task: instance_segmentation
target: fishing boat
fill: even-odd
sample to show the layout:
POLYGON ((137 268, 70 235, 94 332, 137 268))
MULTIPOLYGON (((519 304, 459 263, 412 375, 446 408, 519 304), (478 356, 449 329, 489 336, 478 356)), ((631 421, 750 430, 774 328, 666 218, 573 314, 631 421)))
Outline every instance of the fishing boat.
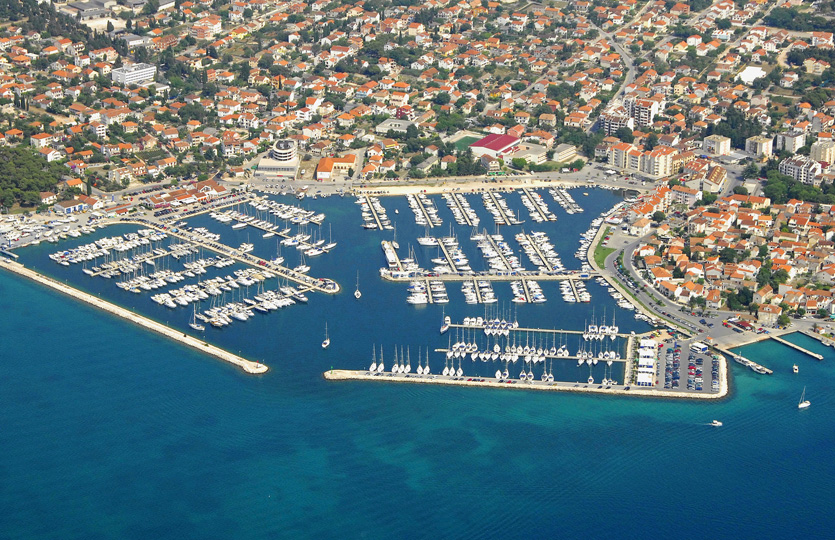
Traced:
POLYGON ((327 349, 329 347, 330 343, 330 339, 328 335, 327 328, 327 324, 326 322, 325 329, 325 338, 323 342, 322 343, 322 347, 323 349, 327 349))
POLYGON ((359 289, 359 274, 357 271, 357 280, 356 289, 354 293, 355 298, 358 300, 361 298, 362 294, 360 290, 359 289))
POLYGON ((803 409, 807 408, 811 405, 810 401, 805 399, 805 393, 806 387, 804 387, 800 400, 798 404, 798 409, 803 409))

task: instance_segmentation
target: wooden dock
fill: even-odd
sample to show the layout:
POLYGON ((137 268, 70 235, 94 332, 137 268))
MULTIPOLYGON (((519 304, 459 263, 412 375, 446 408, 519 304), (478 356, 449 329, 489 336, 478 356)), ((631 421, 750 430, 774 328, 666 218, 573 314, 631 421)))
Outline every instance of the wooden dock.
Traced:
POLYGON ((532 296, 527 282, 524 278, 521 281, 526 302, 531 304, 532 300, 532 296))
POLYGON ((510 269, 511 265, 509 261, 502 251, 499 247, 495 239, 490 234, 485 234, 485 238, 487 239, 491 246, 496 252, 504 264, 505 268, 510 269))

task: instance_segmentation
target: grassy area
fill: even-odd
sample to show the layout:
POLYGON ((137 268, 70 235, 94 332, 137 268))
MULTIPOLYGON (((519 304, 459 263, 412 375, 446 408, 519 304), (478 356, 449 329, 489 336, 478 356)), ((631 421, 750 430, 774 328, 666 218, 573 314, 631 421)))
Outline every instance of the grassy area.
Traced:
POLYGON ((473 143, 479 140, 479 138, 470 136, 465 136, 467 137, 463 137, 455 142, 455 146, 458 151, 463 151, 467 148, 473 143))
POLYGON ((604 247, 603 242, 605 241, 605 237, 609 235, 611 228, 607 227, 601 239, 595 248, 594 255, 594 259, 599 268, 602 269, 605 267, 605 261, 608 256, 616 250, 615 248, 604 247))

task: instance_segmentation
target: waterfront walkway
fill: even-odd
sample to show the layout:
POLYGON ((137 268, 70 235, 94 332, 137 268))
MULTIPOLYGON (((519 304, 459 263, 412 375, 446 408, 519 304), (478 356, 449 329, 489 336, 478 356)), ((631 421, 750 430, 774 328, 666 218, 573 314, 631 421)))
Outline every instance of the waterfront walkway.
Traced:
POLYGON ((324 379, 332 381, 348 381, 346 380, 408 383, 487 388, 497 388, 523 390, 556 391, 591 393, 626 396, 716 400, 728 395, 727 374, 722 363, 722 376, 720 380, 720 391, 715 393, 677 392, 625 385, 614 385, 608 386, 597 383, 588 384, 584 383, 535 381, 525 382, 513 380, 498 381, 494 378, 478 377, 457 377, 432 374, 428 375, 380 373, 373 373, 363 370, 332 370, 324 372, 324 379))
POLYGON ((197 338, 173 329, 165 325, 135 313, 97 297, 84 292, 34 271, 26 268, 20 263, 0 259, 0 267, 18 275, 27 278, 131 322, 169 338, 194 349, 239 367, 247 373, 254 374, 261 374, 267 372, 269 367, 259 362, 253 362, 197 338))

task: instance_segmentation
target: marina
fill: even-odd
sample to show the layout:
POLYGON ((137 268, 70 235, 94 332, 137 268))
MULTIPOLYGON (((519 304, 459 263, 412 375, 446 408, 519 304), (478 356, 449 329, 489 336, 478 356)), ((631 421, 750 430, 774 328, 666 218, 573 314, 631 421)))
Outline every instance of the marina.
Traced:
POLYGON ((245 372, 251 374, 262 374, 268 372, 268 367, 263 363, 251 361, 199 339, 177 331, 165 325, 84 292, 31 270, 18 263, 0 259, 0 268, 7 270, 103 310, 187 346, 241 368, 245 372))

